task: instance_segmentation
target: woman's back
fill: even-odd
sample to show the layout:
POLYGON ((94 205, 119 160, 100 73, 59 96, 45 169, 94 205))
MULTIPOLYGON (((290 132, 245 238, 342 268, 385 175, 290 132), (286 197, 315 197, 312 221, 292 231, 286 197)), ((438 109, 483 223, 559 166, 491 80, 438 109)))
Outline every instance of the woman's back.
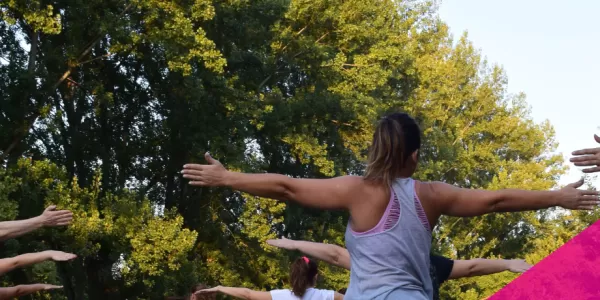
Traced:
POLYGON ((354 232, 349 224, 346 233, 346 246, 351 256, 351 278, 345 299, 430 299, 432 295, 432 288, 429 273, 429 254, 431 242, 431 235, 426 217, 414 189, 415 181, 409 178, 394 180, 389 203, 378 224, 373 228, 365 232, 354 232))
POLYGON ((299 297, 293 294, 292 290, 283 289, 285 290, 274 290, 270 291, 272 300, 334 300, 334 294, 335 294, 333 290, 324 290, 312 288, 308 288, 305 293, 303 297, 299 297))

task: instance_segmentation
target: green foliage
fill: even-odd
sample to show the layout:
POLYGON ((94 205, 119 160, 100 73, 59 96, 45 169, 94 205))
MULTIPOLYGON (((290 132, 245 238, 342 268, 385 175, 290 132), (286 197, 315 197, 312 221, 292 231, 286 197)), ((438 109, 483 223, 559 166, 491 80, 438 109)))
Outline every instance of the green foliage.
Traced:
MULTIPOLYGON (((374 122, 387 110, 404 110, 418 117, 425 136, 417 178, 425 180, 439 180, 465 187, 494 189, 515 188, 542 190, 553 188, 565 170, 556 149, 553 127, 547 122, 536 124, 531 120, 524 96, 507 94, 507 78, 500 66, 490 66, 464 35, 455 41, 437 15, 436 1, 383 1, 265 0, 33 1, 9 0, 0 2, 0 62, 0 158, 0 220, 37 216, 49 203, 74 211, 75 223, 67 229, 46 229, 4 244, 1 256, 53 248, 77 253, 80 257, 70 264, 45 264, 12 273, 4 279, 4 285, 40 281, 65 285, 64 292, 36 295, 32 299, 158 299, 168 295, 183 295, 193 283, 232 285, 264 290, 288 287, 289 264, 298 254, 271 249, 263 241, 278 236, 344 245, 344 230, 349 217, 345 213, 317 211, 222 189, 189 188, 177 172, 185 162, 200 162, 206 150, 231 169, 249 172, 274 172, 296 177, 324 177, 361 173, 374 122)), ((468 219, 442 218, 436 229, 433 244, 435 251, 453 258, 525 257, 531 263, 537 262, 596 220, 599 212, 567 214, 555 210, 532 213, 500 214, 468 219)), ((491 276, 446 282, 441 295, 446 299, 478 299, 489 296, 516 276, 503 273, 491 276)), ((321 287, 338 289, 348 285, 348 272, 322 264, 321 287)))

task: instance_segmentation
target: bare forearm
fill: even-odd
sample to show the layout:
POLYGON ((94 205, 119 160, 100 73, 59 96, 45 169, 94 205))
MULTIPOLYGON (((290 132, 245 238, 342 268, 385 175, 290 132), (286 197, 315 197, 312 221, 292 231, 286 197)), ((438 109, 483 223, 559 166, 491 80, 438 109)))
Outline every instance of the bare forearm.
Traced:
POLYGON ((520 211, 535 210, 553 207, 559 205, 558 191, 531 191, 506 189, 494 192, 498 200, 494 202, 491 208, 493 212, 509 212, 520 211))
POLYGON ((247 300, 251 300, 252 290, 246 288, 228 287, 219 287, 218 291, 224 294, 234 297, 247 300))
POLYGON ((349 255, 346 255, 348 251, 344 248, 336 245, 310 242, 306 241, 294 241, 293 245, 295 249, 299 251, 315 258, 326 262, 349 270, 350 266, 349 255))
POLYGON ((234 172, 228 172, 227 177, 226 185, 236 190, 252 194, 256 196, 281 200, 293 200, 289 198, 289 181, 292 179, 287 176, 278 174, 250 174, 234 172))
POLYGON ((31 284, 29 285, 20 285, 12 287, 0 288, 0 300, 11 299, 24 296, 40 291, 44 290, 43 285, 39 284, 31 284))
POLYGON ((0 259, 0 274, 6 273, 14 269, 34 264, 48 260, 51 257, 45 252, 40 252, 36 253, 29 253, 21 255, 15 257, 0 259))
POLYGON ((286 200, 293 201, 306 206, 324 209, 347 209, 349 206, 349 192, 358 180, 362 183, 361 177, 344 176, 327 179, 307 179, 291 178, 287 176, 278 174, 248 174, 233 172, 228 172, 224 181, 226 186, 258 196, 281 200, 286 200))
POLYGON ((509 270, 509 261, 501 259, 474 259, 473 262, 473 266, 470 272, 469 271, 469 276, 480 276, 493 274, 498 273, 509 270))
POLYGON ((36 217, 24 220, 12 221, 0 222, 0 241, 1 241, 17 237, 43 227, 43 223, 40 217, 36 217))

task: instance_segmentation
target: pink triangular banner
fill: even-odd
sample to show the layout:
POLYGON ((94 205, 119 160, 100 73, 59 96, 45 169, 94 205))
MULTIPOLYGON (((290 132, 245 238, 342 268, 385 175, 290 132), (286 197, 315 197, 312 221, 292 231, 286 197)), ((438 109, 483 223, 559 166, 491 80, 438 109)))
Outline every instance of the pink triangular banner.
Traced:
POLYGON ((561 300, 568 299, 577 300, 581 299, 585 300, 600 299, 600 220, 582 232, 544 259, 488 299, 493 300, 514 300, 524 299, 561 300))

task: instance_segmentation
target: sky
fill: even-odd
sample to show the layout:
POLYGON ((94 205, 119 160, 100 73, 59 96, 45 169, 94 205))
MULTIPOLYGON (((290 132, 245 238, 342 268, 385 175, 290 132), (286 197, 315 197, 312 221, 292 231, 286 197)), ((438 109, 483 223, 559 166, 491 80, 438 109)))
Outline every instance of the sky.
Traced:
MULTIPOLYGON (((471 0, 442 0, 439 13, 441 18, 448 24, 456 40, 466 31, 470 40, 492 64, 497 64, 503 67, 508 77, 508 93, 524 92, 527 96, 527 102, 531 108, 531 115, 537 123, 548 119, 554 127, 559 150, 564 156, 567 164, 571 152, 581 148, 600 147, 593 139, 593 133, 600 134, 600 95, 597 90, 600 85, 600 19, 598 15, 600 8, 600 0, 575 0, 567 1, 545 0, 513 0, 493 1, 471 0)), ((560 183, 565 184, 576 181, 584 174, 577 167, 571 166, 569 172, 561 178, 560 183)), ((596 187, 600 187, 600 178, 591 180, 596 187)))

